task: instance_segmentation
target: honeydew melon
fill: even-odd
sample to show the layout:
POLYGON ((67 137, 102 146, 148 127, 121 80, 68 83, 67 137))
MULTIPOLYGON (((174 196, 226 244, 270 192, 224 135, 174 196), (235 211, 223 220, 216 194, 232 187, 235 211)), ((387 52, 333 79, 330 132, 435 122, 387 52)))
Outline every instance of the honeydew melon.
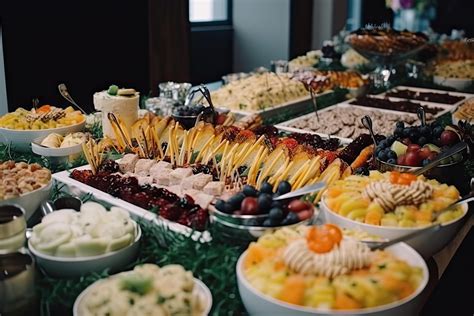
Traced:
POLYGON ((394 142, 391 147, 391 150, 395 152, 397 154, 397 158, 398 157, 405 154, 407 150, 408 146, 398 141, 394 141, 394 142))

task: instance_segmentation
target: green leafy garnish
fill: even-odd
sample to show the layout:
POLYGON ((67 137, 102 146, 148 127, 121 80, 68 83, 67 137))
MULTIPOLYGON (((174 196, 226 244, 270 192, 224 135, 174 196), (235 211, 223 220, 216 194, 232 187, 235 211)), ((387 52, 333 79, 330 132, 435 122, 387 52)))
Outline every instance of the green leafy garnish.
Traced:
POLYGON ((152 283, 153 285, 152 279, 148 278, 139 275, 133 274, 129 274, 131 275, 124 276, 121 280, 121 289, 129 291, 140 295, 145 295, 152 287, 152 283))

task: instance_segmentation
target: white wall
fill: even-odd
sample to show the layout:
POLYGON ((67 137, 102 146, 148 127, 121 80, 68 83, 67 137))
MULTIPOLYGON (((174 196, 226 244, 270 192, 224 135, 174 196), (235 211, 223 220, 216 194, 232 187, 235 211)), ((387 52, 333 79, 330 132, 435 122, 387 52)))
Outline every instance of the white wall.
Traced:
POLYGON ((0 115, 7 113, 8 111, 7 95, 6 90, 5 71, 3 53, 3 52, 2 29, 0 25, 0 115))
POLYGON ((234 71, 250 71, 257 67, 262 66, 270 68, 270 60, 288 60, 289 56, 290 7, 290 0, 233 0, 233 7, 234 49, 234 71))

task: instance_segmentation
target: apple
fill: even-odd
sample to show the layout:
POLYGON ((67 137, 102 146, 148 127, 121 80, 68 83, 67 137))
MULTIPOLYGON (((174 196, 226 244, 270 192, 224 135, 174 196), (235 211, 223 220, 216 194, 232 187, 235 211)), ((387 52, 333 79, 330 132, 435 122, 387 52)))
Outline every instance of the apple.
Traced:
POLYGON ((405 165, 405 161, 406 155, 402 155, 398 156, 397 160, 397 164, 400 165, 405 165))
POLYGON ((407 150, 407 152, 417 152, 421 147, 420 145, 416 144, 409 144, 407 150))
POLYGON ((407 153, 405 159, 405 165, 412 166, 419 166, 422 160, 418 152, 412 151, 411 151, 407 153))
POLYGON ((428 147, 431 151, 438 152, 438 153, 442 150, 437 146, 433 144, 429 143, 425 145, 424 146, 424 147, 428 147))
POLYGON ((434 151, 431 151, 430 155, 426 158, 430 160, 432 161, 437 158, 438 153, 434 151))
POLYGON ((443 146, 448 146, 453 145, 460 141, 458 134, 451 130, 447 130, 443 131, 440 137, 440 141, 443 146))
POLYGON ((240 211, 241 210, 242 215, 256 215, 259 213, 258 204, 257 198, 253 197, 247 197, 242 200, 240 211))
POLYGON ((419 155, 422 160, 425 159, 426 159, 431 155, 431 151, 429 147, 425 147, 421 148, 418 152, 419 155))

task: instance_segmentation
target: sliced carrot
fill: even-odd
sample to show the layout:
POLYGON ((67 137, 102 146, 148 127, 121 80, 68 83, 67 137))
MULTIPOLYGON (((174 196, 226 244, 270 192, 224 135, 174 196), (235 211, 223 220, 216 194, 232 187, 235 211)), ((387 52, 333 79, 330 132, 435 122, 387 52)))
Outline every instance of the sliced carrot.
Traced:
POLYGON ((51 106, 49 105, 44 105, 42 106, 36 110, 36 112, 41 113, 46 113, 51 111, 51 106))
POLYGON ((354 170, 365 165, 369 159, 372 155, 374 151, 374 146, 373 144, 368 146, 363 149, 352 163, 350 166, 352 169, 353 170, 354 170))
POLYGON ((350 309, 357 309, 362 308, 362 306, 358 301, 341 291, 336 292, 336 297, 335 301, 334 306, 337 309, 349 310, 350 309))
POLYGON ((281 291, 279 295, 279 299, 288 303, 299 305, 303 304, 304 297, 305 287, 304 277, 299 275, 292 275, 287 278, 284 283, 281 291))

